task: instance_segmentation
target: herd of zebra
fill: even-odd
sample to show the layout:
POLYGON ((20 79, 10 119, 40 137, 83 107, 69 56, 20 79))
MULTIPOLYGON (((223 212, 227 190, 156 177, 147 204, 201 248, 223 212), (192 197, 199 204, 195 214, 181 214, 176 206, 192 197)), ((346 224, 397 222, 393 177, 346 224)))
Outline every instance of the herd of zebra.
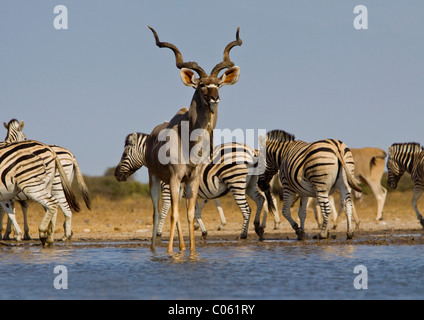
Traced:
MULTIPOLYGON (((207 230, 201 218, 202 210, 208 200, 215 200, 216 206, 220 208, 219 198, 230 192, 242 213, 243 219, 241 238, 246 238, 250 215, 250 208, 246 194, 256 203, 257 208, 254 220, 255 232, 262 238, 266 224, 268 210, 267 199, 271 204, 269 210, 274 216, 275 228, 278 228, 280 221, 276 208, 277 202, 269 188, 271 179, 275 176, 280 178, 280 185, 283 191, 283 214, 295 231, 299 239, 304 238, 304 225, 309 197, 317 199, 324 218, 323 226, 319 237, 325 238, 330 211, 329 195, 336 189, 340 190, 347 218, 348 238, 352 237, 351 223, 349 219, 353 208, 348 185, 355 190, 362 191, 355 180, 355 171, 354 160, 350 151, 341 141, 331 139, 308 143, 295 139, 293 135, 280 130, 269 131, 264 141, 266 150, 266 171, 260 175, 251 170, 257 167, 260 161, 258 151, 244 144, 232 143, 223 144, 214 148, 213 159, 209 164, 203 164, 200 173, 202 177, 198 194, 199 200, 196 207, 196 218, 202 231, 202 235, 206 238, 207 230), (290 209, 298 196, 300 200, 299 212, 300 228, 290 215, 290 209), (262 208, 264 214, 260 223, 262 208)), ((3 240, 10 239, 11 228, 13 224, 18 242, 22 238, 21 231, 14 216, 14 200, 19 200, 24 216, 24 240, 30 239, 27 218, 27 205, 26 200, 31 199, 43 205, 46 210, 46 215, 39 227, 40 239, 44 245, 52 244, 57 211, 59 206, 65 216, 63 240, 70 240, 72 236, 71 224, 72 212, 81 210, 69 186, 75 174, 87 207, 91 208, 87 188, 75 157, 69 150, 58 146, 49 146, 35 140, 27 140, 23 130, 24 122, 13 119, 8 123, 4 123, 7 133, 5 141, 0 144, 1 182, 1 193, 2 207, 0 231, 1 231, 4 211, 9 215, 8 224, 3 240)), ((404 172, 410 173, 414 183, 412 205, 420 222, 424 226, 424 220, 417 207, 417 201, 424 189, 424 150, 418 143, 395 143, 388 149, 389 157, 387 164, 389 175, 388 183, 391 188, 396 188, 397 183, 404 172)), ((116 168, 115 176, 118 181, 125 181, 131 175, 145 165, 145 144, 148 134, 140 133, 130 133, 125 140, 125 147, 121 160, 116 168)), ((171 203, 169 184, 162 182, 162 208, 156 234, 160 237, 171 203)), ((221 228, 225 223, 225 217, 221 208, 221 228)))
MULTIPOLYGON (((271 191, 271 181, 277 177, 283 202, 282 214, 290 224, 299 239, 305 239, 305 223, 308 200, 312 198, 317 202, 322 214, 322 223, 318 238, 328 238, 331 194, 339 189, 347 223, 347 239, 353 238, 352 215, 357 219, 354 205, 351 196, 352 189, 361 193, 358 177, 367 182, 367 177, 358 172, 359 158, 341 141, 334 139, 321 140, 309 143, 295 139, 294 135, 281 130, 274 130, 259 138, 259 151, 247 145, 233 142, 212 147, 213 130, 216 124, 220 88, 224 85, 234 85, 238 80, 240 70, 229 58, 231 48, 242 45, 238 28, 235 41, 230 42, 225 48, 222 62, 218 63, 208 75, 196 62, 184 62, 182 55, 175 45, 165 42, 161 42, 155 30, 150 27, 158 47, 172 49, 183 84, 196 89, 189 108, 181 108, 170 121, 156 126, 150 134, 132 133, 126 137, 124 151, 115 171, 117 181, 124 181, 144 165, 149 170, 149 186, 154 209, 151 250, 155 250, 156 238, 161 235, 165 217, 171 208, 171 225, 168 252, 172 252, 175 227, 178 231, 180 250, 185 249, 180 223, 179 210, 180 195, 186 198, 187 202, 190 240, 190 251, 194 253, 194 217, 199 224, 204 237, 207 232, 201 217, 201 211, 207 201, 214 199, 219 206, 219 198, 228 193, 232 194, 243 216, 241 239, 247 237, 251 211, 246 195, 253 199, 257 206, 254 222, 255 231, 260 239, 263 237, 267 213, 273 214, 276 225, 280 223, 276 200, 271 191), (188 124, 189 133, 202 129, 206 134, 200 136, 206 146, 211 146, 210 152, 202 152, 195 143, 188 142, 188 152, 202 158, 209 156, 208 161, 193 161, 183 162, 177 151, 175 160, 165 164, 159 161, 160 150, 167 142, 159 138, 164 129, 173 131, 178 139, 177 149, 182 142, 182 124, 185 120, 188 124), (300 225, 291 217, 290 209, 298 198, 300 225), (159 199, 162 192, 162 206, 159 215, 159 199), (260 223, 262 208, 265 213, 260 223), (258 172, 258 166, 262 166, 264 170, 258 172)), ((72 235, 71 223, 72 211, 79 211, 80 207, 71 188, 71 183, 75 175, 86 205, 90 209, 89 193, 76 159, 70 151, 61 147, 49 145, 33 140, 27 140, 23 130, 24 122, 13 119, 3 124, 8 131, 5 141, 0 144, 0 201, 1 205, 0 238, 2 229, 4 212, 8 214, 8 224, 3 239, 8 239, 13 225, 17 240, 21 240, 22 233, 14 214, 14 200, 20 201, 24 215, 24 239, 29 239, 29 229, 27 221, 27 200, 32 200, 44 206, 45 214, 38 228, 40 240, 44 246, 54 243, 54 233, 58 206, 63 211, 65 218, 63 240, 70 239, 72 235)), ((417 207, 417 201, 424 190, 424 149, 418 143, 396 143, 389 147, 387 165, 389 186, 395 189, 401 176, 406 172, 410 173, 414 184, 412 205, 423 228, 424 220, 417 207)), ((377 218, 381 218, 385 195, 377 196, 380 186, 372 190, 380 200, 377 218)), ((370 172, 376 161, 385 162, 386 153, 382 159, 373 158, 367 165, 370 172)), ((226 223, 223 215, 221 223, 226 223)))

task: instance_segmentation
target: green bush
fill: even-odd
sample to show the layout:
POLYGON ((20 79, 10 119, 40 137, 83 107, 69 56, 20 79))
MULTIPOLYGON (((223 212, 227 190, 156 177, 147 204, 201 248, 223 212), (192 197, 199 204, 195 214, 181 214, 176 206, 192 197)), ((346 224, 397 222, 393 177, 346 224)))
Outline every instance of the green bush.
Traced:
MULTIPOLYGON (((90 193, 90 197, 94 198, 100 196, 112 200, 117 200, 125 198, 132 197, 149 196, 149 189, 148 185, 133 180, 124 182, 119 182, 112 176, 102 176, 98 177, 94 176, 83 176, 90 193)), ((75 191, 77 195, 79 191, 75 191)))
POLYGON ((394 190, 389 187, 387 183, 388 179, 388 172, 384 172, 382 179, 382 184, 389 192, 392 191, 401 191, 399 192, 409 191, 413 189, 414 185, 411 178, 410 174, 406 173, 402 176, 398 183, 398 187, 394 190))

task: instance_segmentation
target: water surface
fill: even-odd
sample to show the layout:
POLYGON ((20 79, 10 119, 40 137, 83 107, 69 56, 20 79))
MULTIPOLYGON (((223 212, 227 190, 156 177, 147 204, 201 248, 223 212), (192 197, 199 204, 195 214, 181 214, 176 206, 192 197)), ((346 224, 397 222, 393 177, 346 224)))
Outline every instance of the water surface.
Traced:
POLYGON ((192 257, 187 253, 170 256, 161 247, 158 253, 152 254, 148 248, 123 248, 111 246, 93 248, 74 246, 55 246, 48 248, 27 245, 23 246, 0 247, 0 299, 220 299, 424 299, 424 246, 374 246, 360 245, 302 246, 284 247, 271 245, 228 247, 198 247, 196 256, 192 257), (367 289, 354 289, 354 279, 364 273, 354 273, 354 268, 359 265, 365 266, 367 271, 367 289), (58 264, 66 267, 68 289, 55 289, 54 283, 56 276, 64 276, 64 273, 53 273, 58 264))

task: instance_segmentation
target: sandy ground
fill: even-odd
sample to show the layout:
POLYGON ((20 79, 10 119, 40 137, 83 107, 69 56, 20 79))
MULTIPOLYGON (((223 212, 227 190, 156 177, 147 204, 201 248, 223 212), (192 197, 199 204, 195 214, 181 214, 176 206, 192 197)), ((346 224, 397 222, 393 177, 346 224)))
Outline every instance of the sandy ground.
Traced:
MULTIPOLYGON (((402 244, 424 244, 424 230, 420 224, 410 204, 411 193, 390 192, 387 197, 384 212, 384 221, 375 222, 377 208, 375 199, 372 195, 364 195, 362 200, 355 202, 356 209, 361 220, 360 229, 356 231, 354 240, 346 241, 346 220, 343 212, 339 216, 337 228, 330 231, 330 240, 315 240, 311 237, 319 232, 314 216, 313 210, 309 208, 306 223, 306 232, 309 238, 304 241, 295 241, 297 237, 287 221, 281 214, 282 205, 279 201, 278 210, 281 222, 278 229, 274 229, 274 218, 268 214, 267 225, 264 236, 265 241, 258 241, 258 237, 254 231, 253 222, 256 209, 254 202, 250 201, 252 212, 247 240, 239 240, 241 230, 242 216, 231 195, 221 198, 227 221, 224 230, 217 230, 220 223, 220 219, 213 202, 207 204, 202 214, 202 218, 208 230, 207 238, 203 239, 200 230, 196 231, 196 246, 208 246, 271 245, 307 245, 350 244, 355 245, 366 244, 379 245, 402 244)), ((92 211, 85 208, 80 212, 74 213, 72 223, 73 237, 70 243, 87 244, 96 242, 97 244, 115 242, 125 245, 138 246, 149 246, 152 232, 152 205, 149 198, 144 197, 137 199, 131 199, 120 201, 113 201, 101 199, 92 199, 92 211)), ((31 236, 33 240, 25 243, 38 243, 38 227, 44 213, 40 205, 31 203, 28 216, 31 236)), ((63 214, 59 210, 55 232, 55 237, 58 243, 63 234, 63 214)), ((185 204, 182 204, 182 222, 185 241, 188 248, 188 233, 185 204)), ((158 242, 158 247, 166 247, 169 236, 169 219, 167 219, 163 233, 162 240, 158 242)), ((23 230, 23 220, 19 204, 16 213, 18 222, 23 230)), ((292 213, 293 218, 297 219, 297 205, 295 204, 292 213)), ((16 241, 3 241, 0 244, 5 245, 13 245, 16 241)), ((173 247, 178 248, 178 241, 176 240, 173 247)))

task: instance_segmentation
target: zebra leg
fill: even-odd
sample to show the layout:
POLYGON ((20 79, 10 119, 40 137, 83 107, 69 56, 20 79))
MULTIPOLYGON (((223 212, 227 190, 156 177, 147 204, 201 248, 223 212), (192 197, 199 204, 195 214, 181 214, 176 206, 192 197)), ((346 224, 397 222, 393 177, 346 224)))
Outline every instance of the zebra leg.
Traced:
POLYGON ((283 192, 283 207, 282 212, 283 216, 287 219, 293 229, 296 233, 298 237, 298 240, 302 240, 303 235, 304 237, 304 232, 293 219, 291 216, 291 214, 290 210, 294 202, 295 198, 295 194, 293 194, 289 192, 285 189, 283 192))
POLYGON ((350 192, 341 190, 341 195, 343 200, 344 210, 346 215, 347 223, 347 238, 348 240, 353 238, 354 234, 353 230, 352 229, 352 214, 354 209, 352 201, 350 192))
POLYGON ((171 198, 169 185, 162 182, 161 181, 162 197, 162 207, 161 211, 157 230, 156 234, 159 239, 162 235, 162 232, 164 225, 165 220, 168 214, 169 210, 171 206, 171 198))
MULTIPOLYGON (((206 239, 207 234, 207 230, 201 218, 201 213, 207 201, 208 200, 202 199, 201 201, 196 203, 195 214, 196 221, 197 221, 199 226, 200 226, 202 233, 203 240, 204 239, 206 239)), ((196 230, 196 227, 195 228, 196 230)))
POLYGON ((221 204, 219 198, 217 198, 213 200, 220 216, 221 223, 217 230, 224 230, 224 227, 226 224, 227 223, 226 218, 224 214, 224 212, 221 204))
POLYGON ((67 241, 71 240, 73 234, 71 226, 72 222, 72 212, 67 202, 63 204, 60 200, 59 205, 64 215, 65 219, 63 226, 64 228, 64 235, 61 239, 61 241, 67 241))
POLYGON ((260 240, 264 239, 263 238, 264 230, 266 226, 267 210, 265 210, 261 225, 259 225, 260 223, 260 217, 265 200, 265 198, 257 189, 255 184, 254 188, 249 187, 246 191, 247 193, 250 197, 256 204, 257 208, 254 220, 254 225, 256 234, 258 235, 260 240))
POLYGON ((48 233, 47 243, 49 244, 53 244, 54 242, 54 232, 56 224, 57 214, 57 209, 49 222, 48 231, 47 235, 48 233))
POLYGON ((5 234, 4 232, 3 240, 11 240, 10 233, 11 235, 12 229, 12 220, 9 216, 8 214, 7 216, 7 224, 5 234))
POLYGON ((300 221, 300 229, 297 233, 299 241, 300 240, 304 240, 306 237, 306 235, 304 231, 305 228, 306 212, 308 201, 308 197, 300 197, 300 203, 299 207, 298 214, 300 221))
POLYGON ((355 206, 353 200, 351 199, 352 208, 352 212, 354 220, 356 225, 355 230, 359 230, 360 228, 360 220, 357 214, 355 206))
POLYGON ((315 219, 316 220, 318 229, 321 229, 322 225, 322 216, 320 212, 320 208, 315 198, 310 197, 308 198, 307 207, 308 207, 312 205, 314 213, 315 219))
POLYGON ((5 212, 6 211, 4 211, 2 206, 0 206, 0 239, 2 239, 3 225, 3 220, 5 212))
POLYGON ((249 222, 251 213, 251 210, 246 198, 246 195, 245 190, 239 190, 235 188, 230 188, 230 190, 236 202, 242 213, 243 219, 242 228, 242 232, 240 236, 241 239, 245 239, 247 238, 249 222))
POLYGON ((328 199, 329 199, 329 203, 332 214, 333 225, 333 229, 335 229, 337 228, 337 224, 338 212, 335 205, 334 197, 330 195, 328 199))
POLYGON ((44 216, 42 221, 39 226, 39 237, 41 242, 43 246, 48 246, 53 244, 53 234, 54 228, 57 212, 57 200, 53 198, 48 199, 48 203, 43 204, 46 210, 45 216, 44 216))
MULTIPOLYGON (((272 211, 272 214, 274 218, 274 230, 278 230, 280 227, 281 222, 280 217, 278 211, 278 205, 277 200, 271 193, 271 197, 274 204, 274 208, 275 206, 276 210, 272 211)), ((267 210, 267 206, 266 205, 265 210, 267 210)))
POLYGON ((16 220, 14 209, 14 204, 13 200, 11 200, 7 201, 1 202, 1 206, 4 212, 6 212, 8 216, 8 226, 5 234, 4 237, 5 240, 10 240, 10 237, 11 227, 9 227, 9 222, 14 225, 13 226, 15 230, 16 234, 16 241, 21 241, 22 239, 22 232, 16 220))
POLYGON ((29 234, 29 227, 27 217, 28 208, 28 204, 27 201, 22 201, 20 200, 19 202, 23 213, 24 221, 24 235, 23 240, 31 240, 31 238, 29 234))
POLYGON ((418 219, 423 228, 424 228, 424 219, 418 209, 417 204, 418 199, 420 198, 423 192, 423 190, 417 187, 414 187, 413 192, 413 196, 411 202, 411 204, 414 209, 418 219))
POLYGON ((328 224, 331 211, 328 199, 328 194, 322 194, 318 195, 318 193, 316 198, 318 203, 320 207, 323 218, 323 222, 322 224, 321 231, 318 235, 319 240, 320 239, 325 239, 329 237, 328 224))

